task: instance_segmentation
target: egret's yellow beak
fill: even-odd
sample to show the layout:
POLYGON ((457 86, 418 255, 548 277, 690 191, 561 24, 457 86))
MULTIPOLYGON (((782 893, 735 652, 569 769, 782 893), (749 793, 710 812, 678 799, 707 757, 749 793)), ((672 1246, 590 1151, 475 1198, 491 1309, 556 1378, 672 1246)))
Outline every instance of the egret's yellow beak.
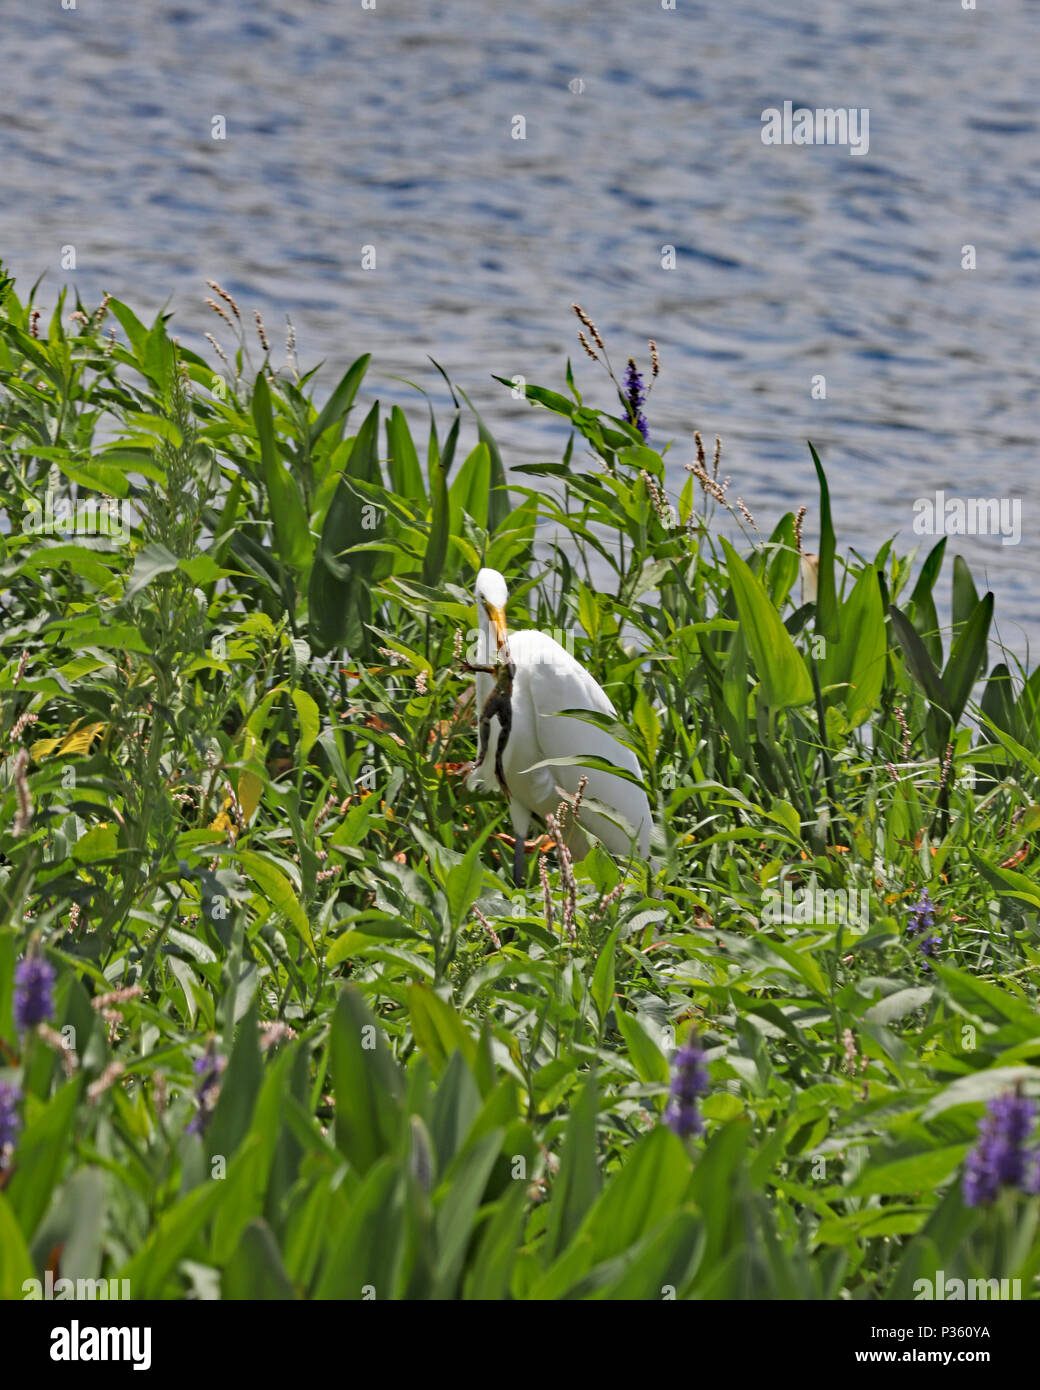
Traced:
POLYGON ((506 617, 503 609, 487 604, 485 608, 494 629, 498 652, 506 647, 508 638, 506 617))

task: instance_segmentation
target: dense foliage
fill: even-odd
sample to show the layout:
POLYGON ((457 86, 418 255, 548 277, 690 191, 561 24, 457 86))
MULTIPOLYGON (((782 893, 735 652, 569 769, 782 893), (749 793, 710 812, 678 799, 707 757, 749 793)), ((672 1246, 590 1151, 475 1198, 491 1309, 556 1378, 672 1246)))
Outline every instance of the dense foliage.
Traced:
POLYGON ((221 372, 113 298, 92 313, 60 296, 49 323, 0 284, 0 984, 0 1294, 20 1299, 32 1278, 127 1278, 132 1297, 910 1298, 919 1279, 1019 1278, 1031 1297, 1040 1263, 1031 1127, 1038 1072, 1040 673, 988 662, 993 601, 954 560, 950 629, 936 617, 944 539, 915 567, 889 543, 874 557, 839 558, 819 459, 819 558, 802 555, 800 514, 763 537, 702 452, 672 501, 638 376, 604 410, 583 402, 568 366, 566 395, 527 385, 527 401, 560 417, 563 460, 505 472, 495 438, 457 386, 432 378, 451 410, 446 426, 362 401, 369 359, 362 355, 316 409, 312 375, 251 358, 236 305, 214 288, 238 344, 221 372), (474 637, 473 579, 483 563, 507 575, 512 625, 554 631, 606 688, 643 770, 659 833, 651 864, 619 864, 598 847, 570 873, 551 848, 527 855, 527 884, 512 883, 504 800, 464 787, 477 739, 463 654, 474 637), (708 1073, 698 1133, 674 1133, 673 1054, 708 1073), (987 1101, 1017 1108, 1019 1168, 991 1152, 1000 1113, 973 1151, 987 1101))

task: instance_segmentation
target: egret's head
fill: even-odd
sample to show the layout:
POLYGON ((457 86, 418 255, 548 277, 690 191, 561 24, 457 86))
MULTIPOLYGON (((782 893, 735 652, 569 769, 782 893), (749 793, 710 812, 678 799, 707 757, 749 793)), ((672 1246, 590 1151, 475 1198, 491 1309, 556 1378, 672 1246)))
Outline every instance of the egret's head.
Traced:
POLYGON ((508 591, 504 578, 498 571, 483 567, 478 574, 475 587, 475 593, 478 617, 486 616, 495 635, 496 643, 499 650, 507 644, 507 628, 505 612, 508 599, 508 591))

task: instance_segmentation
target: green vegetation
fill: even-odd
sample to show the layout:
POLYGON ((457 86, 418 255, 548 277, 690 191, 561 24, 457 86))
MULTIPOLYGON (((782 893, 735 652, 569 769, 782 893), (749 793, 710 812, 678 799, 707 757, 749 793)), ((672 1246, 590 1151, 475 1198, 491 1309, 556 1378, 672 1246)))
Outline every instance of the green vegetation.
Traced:
POLYGON ((874 558, 839 558, 821 464, 819 566, 800 558, 800 518, 786 514, 766 539, 750 526, 743 555, 717 533, 726 490, 703 458, 670 502, 662 459, 614 402, 606 412, 582 401, 568 367, 566 394, 527 386, 530 404, 560 417, 564 459, 505 473, 497 444, 459 389, 433 378, 452 414, 379 409, 361 356, 317 410, 313 376, 248 360, 244 334, 225 376, 114 299, 92 314, 60 297, 49 324, 0 280, 0 869, 0 1295, 20 1299, 29 1278, 128 1278, 133 1298, 902 1298, 920 1278, 1019 1278, 1036 1293, 1039 1198, 1005 1187, 994 1202, 965 1207, 960 1176, 987 1099, 1038 1084, 1040 673, 987 663, 993 602, 954 560, 950 632, 935 617, 944 541, 915 568, 888 543, 874 558), (653 864, 625 868, 596 846, 568 880, 552 852, 528 855, 525 889, 512 884, 504 798, 467 792, 459 768, 475 755, 477 730, 459 653, 473 640, 472 580, 485 563, 510 582, 510 624, 563 632, 611 697, 642 767, 660 835, 653 864), (679 1139, 664 1122, 674 1050, 695 1036, 708 1057, 703 1137, 679 1139), (17 1027, 16 969, 35 958, 40 1023, 17 1027), (120 503, 78 508, 82 533, 65 533, 61 500, 120 503))

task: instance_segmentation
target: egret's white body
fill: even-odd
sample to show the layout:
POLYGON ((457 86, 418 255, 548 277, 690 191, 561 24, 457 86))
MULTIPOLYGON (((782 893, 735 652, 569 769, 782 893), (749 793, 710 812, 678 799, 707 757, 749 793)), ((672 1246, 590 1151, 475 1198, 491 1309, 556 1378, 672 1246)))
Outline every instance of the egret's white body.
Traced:
MULTIPOLYGON (((514 864, 518 871, 522 861, 522 847, 533 813, 543 818, 559 809, 561 790, 573 798, 583 775, 587 780, 577 824, 566 816, 568 850, 581 859, 590 847, 582 827, 594 834, 613 854, 649 857, 651 818, 648 800, 642 787, 600 769, 570 763, 556 764, 554 759, 594 755, 640 778, 642 774, 634 752, 608 733, 581 719, 558 717, 560 710, 588 710, 616 719, 617 712, 604 690, 576 659, 549 635, 532 629, 508 634, 505 627, 506 584, 499 572, 483 568, 477 578, 476 597, 486 663, 509 659, 515 668, 512 686, 512 726, 502 758, 502 769, 509 791, 510 818, 518 844, 514 864)), ((495 754, 502 731, 498 716, 491 719, 487 749, 481 764, 470 773, 468 786, 496 787, 495 754)), ((478 719, 496 683, 493 676, 479 671, 475 676, 478 719)))

